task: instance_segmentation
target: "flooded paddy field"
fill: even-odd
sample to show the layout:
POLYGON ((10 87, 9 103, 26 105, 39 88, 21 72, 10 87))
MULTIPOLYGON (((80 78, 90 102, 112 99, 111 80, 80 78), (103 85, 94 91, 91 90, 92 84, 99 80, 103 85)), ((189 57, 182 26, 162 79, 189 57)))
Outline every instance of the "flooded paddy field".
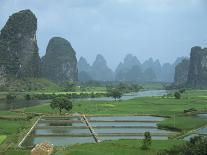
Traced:
POLYGON ((156 124, 166 118, 161 117, 147 116, 102 116, 84 117, 88 120, 86 120, 81 116, 76 116, 74 117, 44 117, 38 120, 30 134, 26 137, 22 144, 23 147, 31 147, 38 143, 43 142, 48 142, 56 146, 62 146, 71 145, 79 143, 95 143, 97 138, 99 142, 100 141, 110 140, 127 139, 143 139, 144 132, 150 132, 152 136, 152 139, 167 140, 171 136, 175 135, 177 133, 170 131, 158 129, 156 124), (95 132, 91 132, 91 128, 93 131, 95 132))

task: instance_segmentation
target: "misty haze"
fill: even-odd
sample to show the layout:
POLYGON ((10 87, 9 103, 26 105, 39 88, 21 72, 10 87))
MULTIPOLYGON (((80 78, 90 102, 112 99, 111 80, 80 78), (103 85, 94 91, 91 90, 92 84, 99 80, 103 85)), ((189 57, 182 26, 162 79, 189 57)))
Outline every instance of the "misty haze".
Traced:
POLYGON ((203 0, 92 0, 62 0, 58 1, 52 0, 48 1, 36 0, 1 0, 0 5, 0 155, 90 155, 181 155, 207 155, 207 36, 207 1, 203 0))

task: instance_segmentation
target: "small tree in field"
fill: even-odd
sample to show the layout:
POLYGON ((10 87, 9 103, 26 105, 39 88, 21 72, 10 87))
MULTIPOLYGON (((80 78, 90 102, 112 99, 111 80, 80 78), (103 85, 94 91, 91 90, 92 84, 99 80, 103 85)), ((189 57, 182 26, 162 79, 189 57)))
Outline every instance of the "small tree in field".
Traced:
POLYGON ((26 94, 24 97, 27 102, 28 104, 29 102, 31 99, 31 98, 30 94, 26 94))
POLYGON ((15 106, 13 104, 16 98, 16 96, 11 94, 7 94, 6 97, 7 104, 9 104, 11 109, 15 106))
POLYGON ((151 136, 150 132, 145 132, 144 135, 143 143, 141 147, 141 149, 146 150, 150 148, 152 142, 151 137, 151 136))
POLYGON ((120 99, 122 97, 122 93, 121 90, 117 89, 118 88, 114 88, 109 92, 109 96, 113 97, 115 100, 120 99))
POLYGON ((62 110, 66 109, 64 110, 70 111, 72 108, 72 100, 71 102, 68 98, 64 97, 57 97, 53 99, 50 105, 50 106, 52 109, 56 109, 57 108, 58 109, 60 114, 62 113, 62 110))
POLYGON ((181 94, 179 92, 175 92, 174 95, 174 96, 176 99, 180 99, 181 98, 181 94))

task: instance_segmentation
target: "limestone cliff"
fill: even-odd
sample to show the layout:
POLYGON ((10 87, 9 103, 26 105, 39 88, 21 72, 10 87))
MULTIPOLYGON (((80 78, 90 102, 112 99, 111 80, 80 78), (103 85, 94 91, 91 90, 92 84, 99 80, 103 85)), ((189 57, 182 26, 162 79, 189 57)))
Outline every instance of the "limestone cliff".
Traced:
POLYGON ((179 85, 185 85, 187 81, 189 68, 189 59, 183 59, 175 68, 174 83, 174 84, 178 86, 179 85))
POLYGON ((199 47, 196 46, 191 49, 190 59, 190 63, 188 75, 187 85, 190 87, 198 88, 202 88, 207 87, 207 48, 201 49, 203 48, 199 47))
POLYGON ((40 73, 40 60, 36 38, 37 23, 37 19, 33 13, 29 10, 23 10, 21 11, 16 13, 10 16, 8 20, 5 25, 1 31, 0 36, 0 70, 1 82, 4 81, 6 76, 11 76, 20 78, 25 77, 39 77, 40 73))
POLYGON ((74 50, 71 45, 66 39, 58 37, 53 37, 49 42, 46 50, 46 54, 42 60, 42 65, 43 65, 42 69, 42 73, 44 77, 58 83, 63 83, 67 81, 77 81, 78 79, 78 74, 77 63, 76 54, 74 50))

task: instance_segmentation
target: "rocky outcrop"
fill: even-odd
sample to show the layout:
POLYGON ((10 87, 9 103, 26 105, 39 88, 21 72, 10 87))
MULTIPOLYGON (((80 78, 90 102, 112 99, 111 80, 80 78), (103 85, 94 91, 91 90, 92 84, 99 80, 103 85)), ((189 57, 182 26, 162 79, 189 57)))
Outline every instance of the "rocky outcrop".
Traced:
POLYGON ((80 57, 79 61, 78 62, 78 79, 80 82, 84 82, 93 80, 92 75, 92 68, 85 58, 84 57, 80 57))
POLYGON ((58 37, 53 37, 49 42, 46 50, 46 54, 42 59, 42 73, 44 77, 55 82, 59 83, 63 83, 67 81, 77 81, 78 79, 78 74, 77 63, 76 54, 74 50, 71 45, 66 39, 58 37))
POLYGON ((5 77, 9 75, 10 76, 22 78, 23 77, 39 77, 40 75, 40 60, 36 38, 37 23, 37 19, 33 13, 29 10, 24 10, 19 12, 18 12, 9 17, 9 18, 5 25, 1 31, 0 36, 0 68, 1 84, 3 80, 4 82, 5 77))
POLYGON ((189 87, 200 88, 202 88, 207 87, 207 48, 202 49, 201 47, 196 46, 191 49, 190 59, 190 63, 188 75, 187 84, 189 87))
POLYGON ((183 59, 175 68, 174 83, 176 86, 184 86, 186 83, 188 78, 189 64, 189 59, 183 59))
POLYGON ((96 80, 99 81, 113 81, 113 71, 107 66, 107 62, 106 61, 102 55, 98 54, 96 57, 96 58, 92 66, 92 75, 91 77, 96 80))
POLYGON ((89 74, 93 73, 92 72, 92 67, 91 66, 84 57, 80 57, 79 61, 78 62, 78 71, 81 72, 83 71, 88 73, 89 74))
POLYGON ((130 79, 133 79, 134 80, 139 78, 135 76, 133 76, 133 72, 135 69, 137 73, 140 72, 141 72, 141 64, 137 58, 138 57, 131 55, 133 54, 127 54, 124 59, 124 61, 120 63, 117 67, 115 71, 115 80, 120 81, 130 81, 130 79))

